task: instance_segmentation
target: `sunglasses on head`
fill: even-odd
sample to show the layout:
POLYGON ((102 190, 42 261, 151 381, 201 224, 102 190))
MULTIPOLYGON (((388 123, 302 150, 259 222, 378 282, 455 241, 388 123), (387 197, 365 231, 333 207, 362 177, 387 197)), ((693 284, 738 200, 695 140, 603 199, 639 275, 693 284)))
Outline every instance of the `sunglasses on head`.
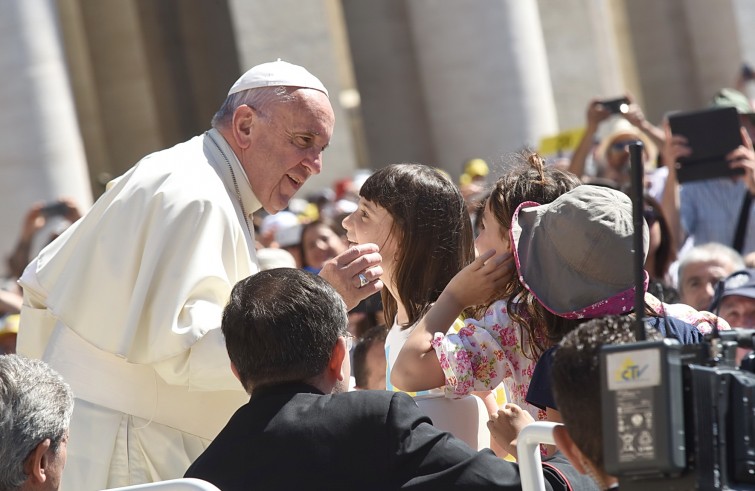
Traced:
POLYGON ((641 140, 636 139, 634 140, 625 140, 616 142, 610 145, 610 149, 614 151, 619 152, 624 151, 629 145, 636 144, 642 144, 641 140))

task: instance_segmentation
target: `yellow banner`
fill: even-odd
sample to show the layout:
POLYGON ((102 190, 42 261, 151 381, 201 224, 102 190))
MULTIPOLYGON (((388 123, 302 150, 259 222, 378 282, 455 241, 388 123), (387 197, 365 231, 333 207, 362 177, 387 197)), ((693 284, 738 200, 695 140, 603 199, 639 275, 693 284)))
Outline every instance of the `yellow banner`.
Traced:
POLYGON ((539 145, 538 152, 542 157, 563 157, 571 155, 578 145, 584 132, 584 128, 578 128, 565 131, 552 136, 542 138, 539 145))

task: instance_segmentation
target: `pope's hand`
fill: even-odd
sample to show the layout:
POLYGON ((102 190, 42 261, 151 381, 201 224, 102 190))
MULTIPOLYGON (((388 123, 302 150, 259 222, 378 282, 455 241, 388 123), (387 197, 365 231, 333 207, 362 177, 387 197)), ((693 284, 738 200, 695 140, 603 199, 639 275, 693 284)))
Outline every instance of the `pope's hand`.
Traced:
POLYGON ((381 290, 383 286, 380 276, 384 273, 381 264, 382 259, 377 245, 368 243, 353 246, 324 264, 319 275, 330 283, 343 298, 349 311, 353 308, 362 300, 381 290))

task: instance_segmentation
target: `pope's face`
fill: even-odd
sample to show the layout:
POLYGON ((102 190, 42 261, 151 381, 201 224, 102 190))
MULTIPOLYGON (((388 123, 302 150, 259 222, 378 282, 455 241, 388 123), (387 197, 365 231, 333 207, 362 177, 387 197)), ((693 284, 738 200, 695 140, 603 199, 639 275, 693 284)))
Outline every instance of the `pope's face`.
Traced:
POLYGON ((329 99, 324 93, 313 89, 298 89, 291 93, 292 101, 268 105, 268 114, 255 113, 251 136, 250 146, 241 152, 241 161, 254 193, 266 211, 273 213, 286 208, 289 201, 311 175, 320 173, 322 169, 322 153, 328 145, 332 136, 335 118, 329 99))

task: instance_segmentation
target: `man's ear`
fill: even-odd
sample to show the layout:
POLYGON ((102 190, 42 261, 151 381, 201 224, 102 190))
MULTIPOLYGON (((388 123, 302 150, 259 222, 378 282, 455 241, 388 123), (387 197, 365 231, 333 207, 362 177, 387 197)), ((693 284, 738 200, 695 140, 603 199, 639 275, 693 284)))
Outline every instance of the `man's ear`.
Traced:
POLYGON ((23 466, 24 472, 31 484, 41 484, 45 482, 47 478, 47 469, 49 462, 48 450, 50 449, 51 443, 51 439, 45 439, 36 446, 26 459, 23 466))
POLYGON ((345 376, 343 372, 343 364, 346 353, 346 342, 344 338, 339 336, 337 342, 333 348, 331 355, 331 357, 326 370, 328 375, 334 380, 340 381, 344 380, 345 376))
POLYGON ((241 378, 237 369, 234 363, 232 362, 230 362, 230 367, 233 374, 237 379, 238 380, 241 382, 241 378))
POLYGON ((251 141, 251 136, 253 127, 259 117, 257 112, 248 105, 242 104, 234 110, 231 126, 232 135, 235 142, 241 149, 249 148, 251 141))
POLYGON ((582 474, 587 474, 587 469, 582 465, 584 458, 582 453, 571 438, 568 431, 564 425, 558 425, 553 430, 553 434, 555 442, 558 448, 567 458, 572 464, 575 469, 582 474))

